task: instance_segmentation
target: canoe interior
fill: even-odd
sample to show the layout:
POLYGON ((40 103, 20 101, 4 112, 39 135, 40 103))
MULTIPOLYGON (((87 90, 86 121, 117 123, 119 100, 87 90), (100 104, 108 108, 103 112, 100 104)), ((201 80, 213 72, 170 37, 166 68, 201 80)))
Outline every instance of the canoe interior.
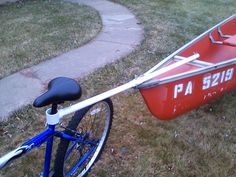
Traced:
MULTIPOLYGON (((202 61, 210 63, 215 64, 236 58, 236 47, 233 46, 216 44, 212 43, 209 38, 209 35, 206 35, 194 43, 190 45, 184 50, 178 53, 177 55, 180 56, 184 57, 188 57, 196 53, 200 54, 200 58, 197 60, 202 61)), ((199 69, 203 67, 204 66, 198 66, 191 63, 182 66, 169 72, 154 78, 154 80, 158 80, 162 78, 171 76, 182 73, 199 69)), ((225 34, 230 35, 236 35, 236 17, 235 18, 228 22, 220 26, 221 31, 225 34), (232 28, 232 26, 235 27, 235 28, 232 28)), ((215 40, 223 41, 225 38, 220 37, 216 28, 211 33, 215 40)), ((162 66, 163 67, 167 66, 176 62, 177 62, 177 60, 173 60, 173 57, 172 59, 162 66)))
MULTIPOLYGON (((207 35, 201 39, 191 46, 190 46, 185 50, 179 53, 178 55, 185 56, 189 56, 196 52, 200 54, 200 58, 199 60, 210 62, 215 64, 226 60, 231 59, 236 57, 236 47, 232 46, 226 45, 213 44, 209 39, 209 35, 207 35)), ((225 34, 230 35, 236 35, 236 18, 235 18, 230 21, 220 26, 221 31, 225 34)), ((221 41, 225 40, 225 38, 220 37, 216 28, 213 32, 212 30, 212 35, 216 40, 221 41)))

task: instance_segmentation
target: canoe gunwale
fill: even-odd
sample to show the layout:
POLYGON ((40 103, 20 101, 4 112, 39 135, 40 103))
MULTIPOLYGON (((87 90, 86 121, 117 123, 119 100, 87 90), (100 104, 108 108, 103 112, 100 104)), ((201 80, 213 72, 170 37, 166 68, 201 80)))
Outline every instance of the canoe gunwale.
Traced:
POLYGON ((150 80, 143 83, 137 86, 138 89, 147 89, 151 88, 168 83, 183 79, 197 75, 211 71, 222 68, 228 66, 236 64, 236 58, 234 58, 232 59, 218 63, 214 64, 211 66, 200 68, 198 69, 185 72, 171 76, 165 77, 161 79, 155 80, 150 80))
POLYGON ((177 50, 163 60, 161 61, 156 65, 143 74, 143 75, 147 75, 159 69, 160 68, 175 57, 177 55, 184 50, 190 47, 200 40, 203 37, 207 35, 219 27, 233 19, 236 18, 236 14, 235 14, 231 16, 217 24, 200 35, 177 50))

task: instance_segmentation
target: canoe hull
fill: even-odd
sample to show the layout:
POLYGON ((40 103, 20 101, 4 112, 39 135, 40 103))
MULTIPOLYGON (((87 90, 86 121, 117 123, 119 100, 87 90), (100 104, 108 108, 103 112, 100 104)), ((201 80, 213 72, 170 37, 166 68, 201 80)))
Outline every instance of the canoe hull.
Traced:
POLYGON ((169 120, 174 118, 182 114, 200 106, 203 105, 225 93, 230 91, 236 88, 236 64, 234 63, 229 65, 217 68, 212 68, 207 70, 195 75, 159 85, 154 87, 146 88, 141 88, 139 89, 151 113, 158 118, 162 120, 169 120))

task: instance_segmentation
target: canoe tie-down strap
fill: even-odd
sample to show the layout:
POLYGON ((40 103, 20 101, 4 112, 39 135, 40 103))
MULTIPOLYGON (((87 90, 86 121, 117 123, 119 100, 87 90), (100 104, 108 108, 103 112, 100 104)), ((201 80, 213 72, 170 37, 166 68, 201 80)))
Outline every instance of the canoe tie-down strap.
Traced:
POLYGON ((224 40, 220 41, 216 41, 213 37, 211 33, 209 33, 209 37, 211 42, 215 44, 226 45, 236 47, 236 35, 224 35, 221 30, 219 26, 218 28, 218 32, 220 36, 220 37, 225 38, 224 40))

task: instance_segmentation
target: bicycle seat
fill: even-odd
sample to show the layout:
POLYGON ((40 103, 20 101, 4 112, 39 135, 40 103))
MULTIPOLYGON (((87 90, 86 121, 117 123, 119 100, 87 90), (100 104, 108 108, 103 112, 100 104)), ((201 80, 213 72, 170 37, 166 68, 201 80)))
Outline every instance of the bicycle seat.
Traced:
POLYGON ((43 94, 37 98, 35 100, 33 104, 34 107, 41 107, 52 104, 57 104, 62 103, 65 101, 72 101, 80 98, 82 93, 80 85, 74 80, 70 78, 63 77, 59 77, 50 81, 48 85, 48 91, 43 94))

